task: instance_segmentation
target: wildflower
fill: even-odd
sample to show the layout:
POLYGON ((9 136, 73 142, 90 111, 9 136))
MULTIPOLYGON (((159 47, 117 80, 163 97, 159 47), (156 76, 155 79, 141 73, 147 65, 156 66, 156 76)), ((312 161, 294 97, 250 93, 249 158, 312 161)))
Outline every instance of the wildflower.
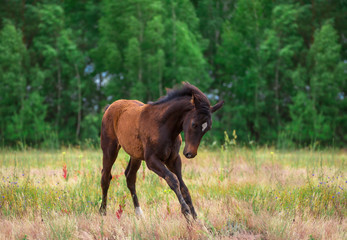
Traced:
POLYGON ((340 194, 340 192, 337 193, 340 194))
POLYGON ((67 209, 62 209, 61 212, 67 214, 69 214, 69 211, 65 210, 67 209))
POLYGON ((65 150, 63 153, 62 151, 62 155, 65 155, 66 154, 65 150))
POLYGON ((66 163, 63 167, 63 175, 64 179, 68 180, 67 179, 67 168, 66 163))
POLYGON ((119 208, 116 213, 116 216, 119 220, 123 212, 122 206, 123 205, 119 204, 119 208))
POLYGON ((334 198, 334 196, 331 197, 334 198))
POLYGON ((234 138, 233 140, 234 144, 236 144, 237 134, 236 133, 236 129, 235 131, 234 129, 232 134, 234 138))
POLYGON ((274 155, 274 152, 271 151, 270 154, 273 155, 274 155))
POLYGON ((118 179, 123 173, 118 174, 120 175, 113 175, 112 178, 113 179, 119 180, 118 179))
POLYGON ((313 173, 312 176, 315 176, 313 173))

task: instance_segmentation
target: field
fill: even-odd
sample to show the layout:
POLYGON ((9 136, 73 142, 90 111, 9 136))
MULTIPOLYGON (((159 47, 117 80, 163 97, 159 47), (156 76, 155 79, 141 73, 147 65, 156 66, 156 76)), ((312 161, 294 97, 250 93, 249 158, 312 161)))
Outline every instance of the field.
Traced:
POLYGON ((7 239, 308 239, 347 239, 347 178, 346 165, 347 153, 343 150, 311 150, 281 151, 269 148, 256 148, 252 149, 230 146, 226 149, 209 150, 201 146, 198 156, 190 160, 183 158, 183 176, 192 196, 193 202, 198 214, 198 221, 189 225, 181 214, 178 201, 165 182, 146 168, 144 163, 137 175, 137 190, 139 199, 145 218, 140 220, 135 217, 133 206, 123 173, 129 158, 122 150, 112 170, 113 179, 110 185, 107 216, 100 216, 98 210, 101 200, 101 190, 100 183, 102 156, 100 149, 82 150, 78 148, 68 148, 58 151, 45 151, 25 149, 20 151, 8 150, 1 150, 0 167, 0 239, 7 239))

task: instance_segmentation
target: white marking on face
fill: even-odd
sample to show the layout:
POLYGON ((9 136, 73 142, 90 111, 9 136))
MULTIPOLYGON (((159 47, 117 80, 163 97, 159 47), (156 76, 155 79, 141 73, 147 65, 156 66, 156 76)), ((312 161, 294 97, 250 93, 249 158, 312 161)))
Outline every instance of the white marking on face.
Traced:
POLYGON ((202 130, 204 133, 204 131, 207 127, 207 122, 206 122, 202 124, 202 130))

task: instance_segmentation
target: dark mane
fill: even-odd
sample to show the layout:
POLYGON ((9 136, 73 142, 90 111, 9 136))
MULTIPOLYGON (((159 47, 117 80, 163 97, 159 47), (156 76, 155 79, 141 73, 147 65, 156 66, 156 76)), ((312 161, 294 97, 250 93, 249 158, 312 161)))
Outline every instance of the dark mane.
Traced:
POLYGON ((109 108, 110 104, 106 105, 104 109, 104 114, 108 108, 109 108))
POLYGON ((171 90, 169 90, 167 95, 163 97, 159 98, 160 99, 155 102, 151 103, 153 105, 158 105, 164 103, 165 103, 174 99, 181 97, 186 97, 184 96, 191 97, 193 93, 192 88, 185 84, 182 88, 175 89, 171 90))
POLYGON ((210 112, 210 103, 206 96, 196 87, 188 83, 184 83, 182 87, 177 89, 171 90, 170 90, 166 96, 162 97, 158 100, 155 102, 149 104, 154 105, 158 105, 183 97, 192 97, 194 96, 195 105, 197 110, 198 111, 204 114, 209 114, 210 112))

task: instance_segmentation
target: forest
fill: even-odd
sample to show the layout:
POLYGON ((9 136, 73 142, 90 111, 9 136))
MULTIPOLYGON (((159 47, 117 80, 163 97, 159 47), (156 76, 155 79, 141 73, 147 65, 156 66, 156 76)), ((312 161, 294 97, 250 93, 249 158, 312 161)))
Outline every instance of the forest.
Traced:
POLYGON ((281 0, 105 0, 50 0, 2 0, 0 6, 0 135, 1 148, 21 145, 46 148, 57 148, 70 145, 98 144, 104 106, 120 99, 137 99, 144 102, 153 101, 166 94, 165 88, 179 87, 184 80, 197 86, 205 93, 213 104, 222 99, 226 105, 215 115, 211 132, 204 137, 204 144, 215 145, 222 143, 235 130, 238 142, 245 145, 260 144, 286 148, 312 146, 346 146, 347 139, 347 1, 343 0, 281 0))

